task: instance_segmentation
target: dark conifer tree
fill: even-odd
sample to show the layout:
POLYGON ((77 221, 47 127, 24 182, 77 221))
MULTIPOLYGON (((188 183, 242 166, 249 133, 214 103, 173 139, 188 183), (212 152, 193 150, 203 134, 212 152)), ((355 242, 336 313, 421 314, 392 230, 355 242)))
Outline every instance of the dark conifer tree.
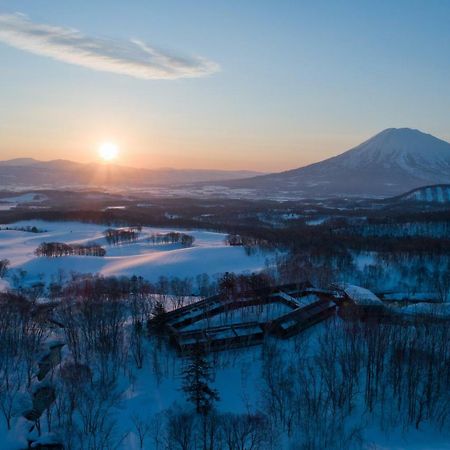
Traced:
POLYGON ((188 400, 195 405, 197 413, 206 416, 211 411, 214 402, 219 400, 219 395, 217 390, 210 387, 209 383, 211 383, 213 379, 211 371, 211 366, 208 361, 201 345, 197 344, 194 348, 188 366, 182 371, 183 381, 182 390, 186 393, 188 400))
POLYGON ((151 318, 148 322, 148 328, 149 332, 158 335, 162 334, 164 328, 165 322, 165 317, 166 311, 163 303, 158 300, 154 305, 151 318))

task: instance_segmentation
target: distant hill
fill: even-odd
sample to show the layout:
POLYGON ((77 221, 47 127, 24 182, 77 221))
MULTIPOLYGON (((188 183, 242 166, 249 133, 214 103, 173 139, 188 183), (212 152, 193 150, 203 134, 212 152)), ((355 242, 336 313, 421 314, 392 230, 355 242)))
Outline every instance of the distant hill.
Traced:
POLYGON ((426 186, 415 189, 406 193, 395 198, 397 200, 401 200, 431 203, 446 204, 450 204, 450 184, 445 185, 438 185, 426 186))
POLYGON ((29 158, 22 158, 0 162, 0 187, 75 188, 115 188, 120 189, 133 188, 185 186, 187 196, 190 191, 187 184, 203 188, 206 196, 210 186, 214 186, 213 192, 217 195, 250 196, 254 198, 315 198, 340 196, 381 197, 397 196, 420 187, 441 184, 450 184, 450 144, 429 134, 410 128, 391 128, 383 131, 359 145, 339 155, 314 164, 284 172, 264 175, 249 171, 197 170, 158 169, 154 170, 133 168, 110 164, 83 164, 65 160, 40 161, 29 158))
POLYGON ((215 182, 223 180, 246 178, 262 174, 254 171, 198 170, 192 169, 180 170, 168 168, 151 170, 152 169, 141 169, 110 164, 83 164, 66 160, 41 161, 30 158, 20 158, 0 162, 0 184, 2 188, 26 186, 31 186, 43 188, 80 187, 113 187, 117 188, 132 187, 169 186, 201 182, 215 182))
POLYGON ((271 193, 285 193, 291 197, 297 195, 303 197, 338 196, 348 195, 357 196, 390 196, 397 195, 424 185, 450 183, 450 144, 433 136, 414 129, 404 128, 391 128, 383 131, 359 145, 335 157, 300 168, 279 173, 238 180, 233 180, 223 184, 228 188, 251 189, 271 193))

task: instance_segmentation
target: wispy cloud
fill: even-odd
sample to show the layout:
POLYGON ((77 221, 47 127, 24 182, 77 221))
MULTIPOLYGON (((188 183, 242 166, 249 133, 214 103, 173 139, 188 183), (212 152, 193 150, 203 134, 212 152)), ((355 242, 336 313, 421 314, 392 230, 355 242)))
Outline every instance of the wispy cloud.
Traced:
POLYGON ((0 14, 0 41, 17 48, 65 62, 89 68, 95 70, 122 74, 142 79, 173 79, 204 76, 219 71, 219 65, 202 57, 188 57, 176 56, 157 49, 146 43, 137 40, 123 41, 87 36, 75 29, 35 23, 22 14, 0 14))

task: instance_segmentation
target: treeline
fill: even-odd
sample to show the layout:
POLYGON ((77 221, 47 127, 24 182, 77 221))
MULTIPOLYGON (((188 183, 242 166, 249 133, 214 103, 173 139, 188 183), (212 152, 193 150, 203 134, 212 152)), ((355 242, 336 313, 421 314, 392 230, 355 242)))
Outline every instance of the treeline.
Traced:
POLYGON ((367 223, 363 225, 343 227, 345 228, 336 228, 333 233, 340 234, 357 235, 366 237, 370 236, 375 237, 418 237, 418 236, 438 239, 441 238, 448 238, 450 235, 450 221, 446 222, 441 222, 436 221, 432 222, 428 222, 374 223, 367 223))
POLYGON ((162 276, 152 283, 139 276, 115 276, 105 277, 101 275, 83 274, 72 272, 68 273, 61 269, 57 274, 52 275, 49 283, 37 282, 29 286, 24 284, 24 280, 27 275, 27 271, 12 271, 12 287, 16 291, 33 298, 48 297, 53 300, 60 299, 64 297, 86 297, 90 298, 103 297, 123 300, 136 295, 156 296, 172 307, 180 307, 193 300, 217 294, 220 277, 212 277, 205 273, 192 277, 183 278, 162 276))
POLYGON ((152 283, 139 276, 128 277, 124 276, 115 276, 105 277, 100 275, 82 274, 72 274, 72 278, 67 281, 53 282, 49 285, 48 294, 53 298, 85 298, 89 299, 104 298, 118 300, 126 300, 135 296, 145 296, 162 302, 170 309, 182 307, 188 303, 202 298, 219 294, 228 298, 237 298, 241 293, 263 291, 275 285, 275 281, 266 273, 238 274, 227 272, 219 277, 211 277, 207 274, 201 274, 193 278, 184 278, 160 276, 156 281, 152 283))
POLYGON ((95 256, 104 257, 106 254, 106 250, 99 245, 94 243, 90 244, 83 245, 79 244, 69 244, 58 242, 42 242, 35 251, 36 256, 54 257, 71 256, 75 255, 78 256, 95 256))
POLYGON ((0 227, 0 230, 4 230, 19 231, 34 233, 44 233, 48 231, 43 229, 38 228, 35 226, 16 227, 12 227, 7 226, 3 227, 0 227))
POLYGON ((125 300, 133 296, 148 296, 155 293, 155 286, 141 277, 136 276, 128 277, 124 276, 118 277, 113 276, 109 277, 104 277, 100 275, 94 275, 88 274, 86 275, 75 275, 67 282, 58 286, 54 282, 53 289, 62 298, 83 298, 89 300, 98 299, 125 300))
POLYGON ((109 245, 118 245, 122 243, 127 243, 134 242, 138 239, 142 229, 142 227, 139 226, 135 227, 123 228, 117 229, 109 228, 103 232, 106 240, 109 245))
MULTIPOLYGON (((136 224, 135 229, 139 230, 141 225, 154 226, 174 226, 188 228, 202 228, 241 236, 245 239, 255 240, 259 248, 289 250, 295 252, 311 252, 331 255, 345 248, 357 251, 404 252, 429 254, 434 253, 445 254, 450 252, 450 239, 445 235, 441 237, 417 236, 367 236, 354 232, 354 226, 348 223, 345 217, 340 220, 336 217, 325 224, 312 227, 301 223, 289 224, 279 228, 262 223, 253 215, 247 219, 243 213, 252 208, 252 203, 240 202, 227 202, 214 210, 216 214, 211 218, 203 218, 201 222, 195 219, 204 209, 199 208, 197 204, 178 201, 173 210, 177 212, 182 208, 181 217, 175 220, 170 220, 164 217, 163 209, 167 202, 161 200, 162 204, 153 209, 130 209, 126 211, 115 210, 101 211, 7 211, 2 213, 6 221, 27 220, 39 218, 45 220, 77 220, 125 227, 129 224, 136 224)), ((400 215, 394 211, 371 211, 371 215, 362 227, 362 233, 366 227, 367 234, 373 234, 369 231, 378 225, 385 227, 402 223, 420 223, 421 228, 432 228, 434 224, 448 222, 450 211, 428 212, 400 215)), ((112 237, 113 242, 118 237, 112 237)), ((331 210, 330 216, 334 217, 331 210)))
POLYGON ((217 286, 217 293, 223 297, 233 300, 239 298, 239 295, 243 293, 255 292, 256 295, 258 291, 265 292, 271 287, 275 285, 275 281, 268 273, 264 272, 248 274, 237 274, 230 272, 226 272, 218 279, 217 286))
POLYGON ((154 233, 149 236, 148 241, 153 244, 174 244, 179 243, 185 247, 191 247, 195 240, 194 236, 183 233, 177 232, 169 232, 167 233, 154 233))

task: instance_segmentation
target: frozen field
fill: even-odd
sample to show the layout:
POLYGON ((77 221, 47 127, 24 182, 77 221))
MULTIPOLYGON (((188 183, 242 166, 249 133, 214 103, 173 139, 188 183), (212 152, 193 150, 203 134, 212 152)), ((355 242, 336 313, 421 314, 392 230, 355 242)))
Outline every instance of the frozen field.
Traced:
MULTIPOLYGON (((2 229, 0 233, 0 259, 9 258, 11 265, 10 276, 19 269, 26 271, 25 278, 27 282, 42 281, 49 282, 64 273, 69 276, 72 272, 81 273, 98 273, 108 276, 114 275, 141 276, 151 281, 155 281, 161 276, 194 277, 199 274, 206 273, 212 276, 228 271, 239 272, 249 272, 261 270, 266 263, 267 255, 257 254, 248 256, 243 248, 226 246, 224 242, 225 234, 205 231, 164 229, 144 227, 137 242, 113 246, 106 243, 103 232, 108 226, 75 222, 22 221, 7 225, 9 228, 36 227, 46 231, 42 233, 35 233, 2 229), (41 242, 62 242, 70 244, 85 244, 94 242, 103 246, 107 253, 105 257, 83 256, 67 256, 55 258, 36 257, 34 252, 41 242), (179 244, 151 244, 147 238, 154 233, 166 233, 170 231, 182 231, 195 237, 194 247, 184 248, 179 244)), ((3 229, 6 225, 0 225, 3 229)))

